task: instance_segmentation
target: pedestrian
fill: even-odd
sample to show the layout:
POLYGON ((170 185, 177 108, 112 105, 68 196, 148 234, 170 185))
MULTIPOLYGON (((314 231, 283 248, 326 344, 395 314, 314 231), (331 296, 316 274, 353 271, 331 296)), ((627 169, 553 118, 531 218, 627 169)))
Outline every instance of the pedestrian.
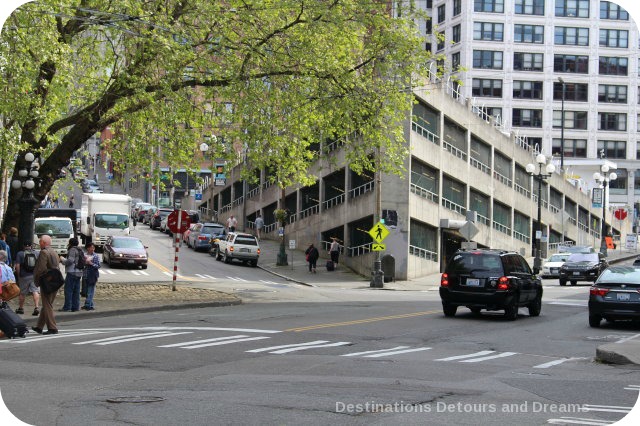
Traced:
POLYGON ((306 259, 308 263, 309 272, 316 273, 316 267, 317 261, 319 257, 319 252, 312 242, 310 243, 308 247, 305 251, 306 257, 306 259))
POLYGON ((258 213, 256 218, 255 221, 255 226, 257 239, 260 240, 261 238, 261 230, 263 229, 264 225, 264 221, 260 213, 258 213))
POLYGON ((6 264, 10 266, 12 263, 11 251, 9 246, 5 240, 6 240, 6 232, 5 234, 4 232, 0 234, 0 250, 4 250, 7 254, 6 264))
POLYGON ((228 232, 235 232, 236 227, 237 225, 237 221, 233 215, 232 215, 228 218, 227 223, 228 232))
POLYGON ((52 201, 52 208, 58 208, 59 206, 59 202, 58 197, 54 197, 52 201))
POLYGON ((6 243, 10 249, 9 254, 14 263, 16 260, 17 254, 20 249, 19 245, 18 234, 18 230, 14 227, 10 227, 9 234, 6 239, 6 243))
MULTIPOLYGON (((45 234, 40 237, 39 244, 41 249, 34 269, 34 282, 39 283, 42 276, 50 269, 59 269, 59 255, 51 248, 52 240, 50 236, 45 234)), ((36 326, 31 329, 40 334, 57 334, 58 330, 53 309, 53 305, 57 292, 51 293, 43 293, 41 297, 42 305, 36 326), (47 327, 47 332, 42 331, 45 324, 47 327)))
POLYGON ((62 262, 65 267, 66 273, 64 288, 64 306, 58 311, 65 312, 77 312, 80 308, 80 293, 81 279, 83 274, 84 266, 81 270, 78 266, 80 261, 83 261, 84 255, 77 238, 73 237, 68 240, 67 258, 61 257, 62 262))
POLYGON ((69 208, 73 208, 74 206, 74 196, 73 193, 70 197, 68 206, 69 208))
POLYGON ((6 302, 3 296, 4 285, 9 281, 16 281, 14 273, 10 266, 8 264, 8 252, 5 250, 0 250, 0 300, 2 300, 2 307, 4 307, 6 302))
POLYGON ((340 246, 337 237, 331 237, 332 241, 330 246, 329 253, 331 260, 334 264, 334 267, 337 267, 340 251, 340 246))
POLYGON ((84 270, 83 283, 86 288, 85 304, 81 307, 84 310, 90 311, 94 310, 93 298, 95 293, 95 289, 99 275, 100 261, 99 257, 95 252, 95 247, 93 243, 90 242, 85 245, 85 249, 87 253, 85 256, 85 261, 86 265, 84 270))
POLYGON ((34 281, 34 272, 35 264, 37 261, 38 253, 32 249, 31 243, 25 243, 23 249, 17 253, 15 261, 15 273, 18 279, 18 283, 21 291, 19 297, 19 307, 14 311, 18 314, 24 314, 24 305, 27 295, 31 294, 33 298, 34 306, 33 316, 39 316, 39 311, 40 291, 34 281))

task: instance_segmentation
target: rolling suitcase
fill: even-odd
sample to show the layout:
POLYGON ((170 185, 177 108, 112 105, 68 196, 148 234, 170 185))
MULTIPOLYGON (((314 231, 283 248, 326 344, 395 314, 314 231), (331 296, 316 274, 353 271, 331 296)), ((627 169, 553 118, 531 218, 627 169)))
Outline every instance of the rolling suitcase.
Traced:
POLYGON ((27 326, 23 319, 8 307, 2 307, 0 310, 0 329, 4 334, 7 338, 25 337, 25 335, 28 331, 27 326))
POLYGON ((327 260, 326 267, 327 271, 334 271, 335 269, 335 265, 333 261, 329 260, 328 262, 327 260))

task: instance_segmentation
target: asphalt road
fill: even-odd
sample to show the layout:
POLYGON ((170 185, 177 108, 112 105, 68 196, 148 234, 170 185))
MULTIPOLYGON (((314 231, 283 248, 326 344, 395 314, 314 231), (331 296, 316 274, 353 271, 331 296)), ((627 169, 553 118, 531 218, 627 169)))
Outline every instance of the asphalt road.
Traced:
POLYGON ((484 314, 477 318, 463 308, 455 318, 444 318, 435 293, 414 293, 411 301, 401 292, 383 292, 388 300, 349 300, 327 303, 271 303, 143 314, 68 322, 58 336, 29 335, 25 340, 0 341, 0 358, 4 359, 0 385, 5 403, 21 420, 34 425, 126 424, 154 425, 262 424, 516 424, 521 425, 564 424, 609 424, 622 418, 636 402, 640 388, 640 369, 593 363, 596 345, 638 334, 638 328, 606 325, 600 329, 589 329, 584 306, 580 306, 585 288, 554 288, 540 318, 529 318, 524 308, 516 322, 505 322, 499 314, 484 314))

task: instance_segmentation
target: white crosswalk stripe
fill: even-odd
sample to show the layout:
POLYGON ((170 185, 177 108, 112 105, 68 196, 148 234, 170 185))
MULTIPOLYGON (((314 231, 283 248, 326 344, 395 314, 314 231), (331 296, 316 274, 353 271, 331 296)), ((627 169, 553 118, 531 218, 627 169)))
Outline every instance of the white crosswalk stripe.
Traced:
POLYGON ((333 343, 321 344, 316 345, 302 346, 274 351, 268 353, 275 354, 282 354, 299 351, 317 348, 321 348, 341 346, 348 345, 352 342, 337 342, 333 343))
POLYGON ((117 340, 125 338, 142 336, 153 335, 165 335, 171 333, 168 331, 156 331, 158 332, 143 333, 139 333, 121 336, 117 336, 108 338, 94 340, 74 343, 72 344, 78 345, 93 344, 108 341, 117 340))
POLYGON ((140 271, 131 270, 130 272, 134 275, 141 275, 140 272, 140 271))
POLYGON ((246 335, 235 335, 233 336, 221 337, 208 339, 204 339, 192 341, 183 342, 171 344, 159 346, 157 346, 163 348, 182 347, 186 347, 192 345, 200 344, 204 343, 220 341, 235 339, 249 337, 246 335))
POLYGON ((465 355, 453 356, 445 358, 437 359, 434 361, 452 361, 464 359, 469 358, 479 357, 481 356, 490 354, 496 352, 494 351, 489 351, 487 350, 465 355))
POLYGON ((133 341, 151 339, 165 337, 171 337, 183 334, 190 334, 193 332, 180 332, 176 333, 168 332, 167 333, 149 336, 150 335, 144 336, 132 337, 123 339, 107 341, 103 342, 95 343, 97 345, 107 345, 123 343, 133 341))
POLYGON ((139 271, 141 275, 149 276, 150 274, 146 271, 143 270, 139 271))
POLYGON ((267 284, 277 284, 276 282, 263 280, 258 280, 261 282, 267 284))
POLYGON ((229 344, 234 343, 250 341, 257 340, 268 339, 271 337, 265 336, 260 336, 256 337, 252 337, 228 340, 206 343, 184 347, 184 349, 194 349, 212 346, 216 346, 229 344))
POLYGON ((582 411, 605 412, 622 413, 626 413, 630 412, 633 407, 618 406, 614 406, 598 405, 583 404, 581 407, 582 411))
POLYGON ((112 275, 115 275, 116 274, 113 270, 109 269, 103 269, 102 272, 112 275))
POLYGON ((234 277, 228 276, 225 278, 227 278, 234 281, 242 282, 246 282, 248 281, 244 279, 239 277, 234 277))
POLYGON ((394 351, 376 354, 366 355, 363 357, 368 358, 376 358, 400 354, 415 352, 430 350, 432 348, 428 347, 423 347, 421 348, 413 348, 394 351))
POLYGON ((459 361, 460 362, 471 363, 480 362, 493 359, 506 357, 518 354, 515 352, 504 352, 498 354, 485 356, 480 358, 467 359, 459 361))
POLYGON ((354 356, 358 356, 377 353, 381 353, 396 350, 405 349, 410 347, 408 346, 398 346, 396 347, 387 349, 359 352, 346 354, 340 355, 342 356, 349 357, 354 356))
POLYGON ((249 350, 245 352, 252 353, 267 352, 272 350, 276 350, 278 349, 295 347, 311 345, 326 343, 328 343, 328 341, 322 340, 316 340, 318 341, 306 342, 307 343, 294 344, 275 346, 250 350, 249 350))
POLYGON ((24 339, 18 340, 14 339, 0 340, 0 343, 11 343, 24 344, 40 342, 40 341, 52 339, 57 339, 71 337, 83 336, 88 335, 99 334, 104 333, 99 331, 88 331, 86 332, 61 332, 57 334, 53 335, 40 335, 30 336, 24 339))
POLYGON ((589 426, 603 426, 613 424, 613 421, 609 421, 598 419, 590 419, 570 417, 563 417, 559 418, 546 420, 548 424, 561 424, 559 425, 573 424, 589 426))
POLYGON ((572 361, 586 359, 586 358, 579 357, 577 358, 563 358, 555 360, 545 363, 534 366, 531 368, 540 368, 538 369, 548 368, 568 361, 572 361))
POLYGON ((197 277, 205 279, 213 280, 217 279, 216 278, 210 275, 206 274, 195 274, 197 277))
POLYGON ((640 386, 638 385, 629 385, 623 389, 626 389, 624 390, 640 391, 640 386))

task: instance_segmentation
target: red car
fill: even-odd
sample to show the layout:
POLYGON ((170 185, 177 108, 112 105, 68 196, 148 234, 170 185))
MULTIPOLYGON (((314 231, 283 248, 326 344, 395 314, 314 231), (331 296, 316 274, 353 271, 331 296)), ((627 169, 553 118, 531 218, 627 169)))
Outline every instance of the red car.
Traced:
POLYGON ((143 269, 147 269, 148 257, 147 247, 145 247, 139 238, 127 236, 114 236, 109 237, 104 247, 103 258, 103 262, 110 266, 118 265, 140 267, 143 269))

